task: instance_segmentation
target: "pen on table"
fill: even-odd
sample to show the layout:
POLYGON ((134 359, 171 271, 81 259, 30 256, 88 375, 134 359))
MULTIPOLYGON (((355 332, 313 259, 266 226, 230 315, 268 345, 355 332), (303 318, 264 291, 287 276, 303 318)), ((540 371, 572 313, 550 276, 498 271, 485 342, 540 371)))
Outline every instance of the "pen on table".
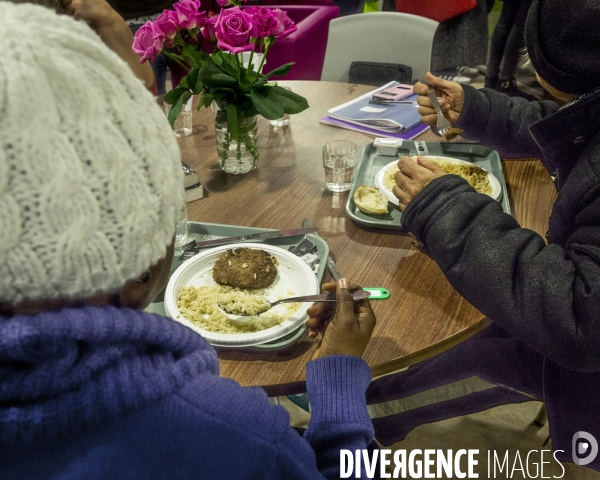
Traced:
POLYGON ((385 105, 390 104, 411 104, 416 105, 417 103, 418 102, 408 101, 374 101, 372 100, 368 102, 371 104, 385 105))

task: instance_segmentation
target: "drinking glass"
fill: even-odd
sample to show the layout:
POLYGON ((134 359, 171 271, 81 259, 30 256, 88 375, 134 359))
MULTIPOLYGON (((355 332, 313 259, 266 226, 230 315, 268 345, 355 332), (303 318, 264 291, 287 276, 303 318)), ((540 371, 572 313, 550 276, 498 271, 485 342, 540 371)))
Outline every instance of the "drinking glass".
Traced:
POLYGON ((341 192, 350 190, 354 168, 356 164, 357 156, 357 145, 352 142, 344 140, 334 140, 323 145, 323 164, 325 172, 325 181, 327 189, 334 192, 341 192))
POLYGON ((181 200, 180 213, 178 222, 176 226, 175 239, 175 246, 177 247, 181 246, 185 244, 188 237, 188 223, 187 210, 186 206, 185 197, 182 197, 181 200))
MULTIPOLYGON (((273 120, 270 120, 270 125, 274 127, 287 127, 290 123, 290 115, 286 113, 284 113, 284 114, 281 118, 273 120)), ((286 90, 291 91, 291 88, 287 87, 280 87, 286 90)))
MULTIPOLYGON (((178 137, 187 136, 192 134, 192 97, 184 105, 183 103, 181 110, 174 123, 173 128, 174 134, 178 137)), ((165 111, 168 117, 169 112, 172 107, 172 104, 165 103, 164 105, 165 111)))

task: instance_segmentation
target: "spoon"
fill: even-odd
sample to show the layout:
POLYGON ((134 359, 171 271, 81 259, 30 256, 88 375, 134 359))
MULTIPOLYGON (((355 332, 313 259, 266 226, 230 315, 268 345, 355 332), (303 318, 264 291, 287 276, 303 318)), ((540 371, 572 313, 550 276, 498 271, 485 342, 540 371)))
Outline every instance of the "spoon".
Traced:
MULTIPOLYGON (((227 314, 236 316, 238 320, 247 320, 254 315, 259 315, 269 310, 275 306, 282 303, 301 302, 316 302, 320 301, 329 302, 336 302, 336 296, 335 292, 321 294, 286 298, 272 302, 264 297, 256 295, 254 296, 261 305, 257 307, 259 311, 250 315, 242 312, 236 308, 235 302, 231 303, 221 303, 217 301, 219 308, 227 314)), ((371 296, 371 292, 363 290, 358 290, 352 294, 354 301, 362 300, 371 296)))

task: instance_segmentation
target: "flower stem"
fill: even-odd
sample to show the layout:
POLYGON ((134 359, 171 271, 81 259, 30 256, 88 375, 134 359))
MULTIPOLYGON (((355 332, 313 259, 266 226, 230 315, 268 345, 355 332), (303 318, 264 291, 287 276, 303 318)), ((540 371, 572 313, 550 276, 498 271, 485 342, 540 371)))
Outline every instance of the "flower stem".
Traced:
POLYGON ((178 56, 167 51, 163 49, 162 53, 168 57, 172 59, 187 71, 189 72, 189 66, 184 63, 183 59, 182 59, 178 56))
POLYGON ((262 58, 258 69, 258 72, 261 72, 262 70, 263 65, 266 59, 268 53, 270 49, 271 45, 275 43, 275 39, 273 39, 266 47, 262 58))
POLYGON ((250 53, 248 64, 246 71, 245 77, 247 80, 249 71, 253 71, 252 70, 253 63, 252 65, 254 51, 253 49, 250 53))
POLYGON ((238 84, 240 83, 241 67, 240 58, 239 60, 238 54, 235 54, 235 56, 238 68, 237 69, 237 76, 238 84))

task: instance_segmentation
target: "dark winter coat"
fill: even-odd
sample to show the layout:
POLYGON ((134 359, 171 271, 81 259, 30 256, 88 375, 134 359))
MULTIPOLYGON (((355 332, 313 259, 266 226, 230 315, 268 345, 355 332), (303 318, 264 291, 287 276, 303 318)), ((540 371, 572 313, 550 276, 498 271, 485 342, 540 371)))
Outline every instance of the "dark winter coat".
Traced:
MULTIPOLYGON (((464 130, 466 136, 499 150, 503 157, 539 157, 554 179, 559 192, 549 221, 548 244, 535 232, 520 227, 515 219, 503 211, 499 203, 487 196, 479 194, 463 180, 456 176, 447 175, 432 182, 410 202, 402 216, 402 227, 427 247, 453 286, 478 309, 528 347, 544 356, 544 398, 548 407, 554 449, 565 449, 565 459, 571 459, 571 439, 577 431, 587 431, 600 440, 600 90, 593 92, 562 108, 552 102, 529 102, 521 98, 512 98, 488 89, 477 90, 465 85, 465 106, 455 126, 464 130)), ((600 456, 590 466, 600 468, 600 456)))

